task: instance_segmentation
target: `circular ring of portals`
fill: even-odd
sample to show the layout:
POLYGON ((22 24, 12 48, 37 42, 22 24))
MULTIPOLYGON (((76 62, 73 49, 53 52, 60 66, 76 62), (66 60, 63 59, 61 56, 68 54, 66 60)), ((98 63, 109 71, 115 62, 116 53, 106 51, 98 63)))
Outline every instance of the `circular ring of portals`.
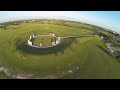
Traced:
POLYGON ((32 47, 35 48, 49 48, 57 46, 59 43, 60 45, 61 38, 54 34, 54 33, 50 33, 47 35, 37 35, 33 34, 32 37, 31 35, 27 41, 27 44, 32 47), (47 36, 45 37, 51 36, 55 38, 56 38, 56 40, 51 42, 51 45, 45 46, 44 47, 42 43, 41 42, 39 46, 33 45, 33 42, 31 40, 34 38, 38 37, 42 37, 43 36, 47 36))

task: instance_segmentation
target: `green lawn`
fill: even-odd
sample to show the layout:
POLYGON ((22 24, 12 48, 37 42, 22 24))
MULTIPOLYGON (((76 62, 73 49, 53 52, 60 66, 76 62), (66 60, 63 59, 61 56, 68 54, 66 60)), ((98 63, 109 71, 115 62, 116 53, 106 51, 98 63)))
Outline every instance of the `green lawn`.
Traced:
MULTIPOLYGON (((56 47, 51 48, 47 49, 35 49, 30 47, 26 45, 26 41, 28 40, 30 35, 35 34, 47 34, 50 32, 52 32, 61 37, 65 36, 90 34, 93 32, 89 30, 72 27, 59 25, 47 24, 36 24, 26 23, 28 24, 15 25, 9 26, 6 30, 2 29, 0 29, 0 39, 1 37, 0 44, 0 67, 5 67, 11 70, 12 75, 20 75, 18 74, 27 75, 31 75, 31 78, 83 78, 120 78, 120 62, 114 57, 110 54, 108 49, 106 48, 106 44, 98 37, 88 37, 70 38, 64 39, 60 42, 62 43, 56 47)), ((35 39, 36 45, 38 45, 39 39, 39 37, 35 39)), ((8 78, 2 76, 5 75, 0 73, 0 74, 0 78, 8 78)))
POLYGON ((40 45, 41 42, 43 46, 51 46, 52 41, 56 42, 55 41, 55 38, 51 36, 39 36, 37 37, 31 39, 33 40, 31 40, 33 43, 33 45, 37 46, 41 46, 40 45))

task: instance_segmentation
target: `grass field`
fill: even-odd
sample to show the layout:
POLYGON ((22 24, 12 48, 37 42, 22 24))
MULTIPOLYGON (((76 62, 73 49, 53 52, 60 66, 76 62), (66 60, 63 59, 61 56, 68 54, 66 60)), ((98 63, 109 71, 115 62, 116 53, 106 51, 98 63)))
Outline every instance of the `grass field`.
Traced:
MULTIPOLYGON (((13 78, 13 76, 18 76, 30 78, 62 78, 66 79, 71 78, 75 79, 82 78, 88 79, 91 78, 120 78, 120 63, 115 57, 111 55, 109 51, 106 47, 106 44, 98 37, 88 37, 68 38, 64 39, 60 42, 62 43, 56 47, 54 47, 47 49, 38 49, 32 48, 26 45, 26 41, 28 40, 30 35, 35 34, 47 34, 50 32, 52 32, 61 37, 75 35, 88 35, 92 33, 92 31, 90 30, 67 26, 50 24, 29 23, 23 23, 25 24, 7 26, 7 29, 0 29, 0 67, 4 67, 8 69, 11 78, 13 78)), ((0 72, 0 78, 10 78, 6 76, 5 77, 5 73, 0 72)), ((38 40, 40 39, 35 39, 38 40)))
POLYGON ((36 37, 31 39, 31 40, 33 43, 33 45, 38 46, 40 46, 40 43, 42 43, 42 46, 51 46, 51 43, 54 42, 55 42, 55 38, 51 36, 40 36, 36 37))

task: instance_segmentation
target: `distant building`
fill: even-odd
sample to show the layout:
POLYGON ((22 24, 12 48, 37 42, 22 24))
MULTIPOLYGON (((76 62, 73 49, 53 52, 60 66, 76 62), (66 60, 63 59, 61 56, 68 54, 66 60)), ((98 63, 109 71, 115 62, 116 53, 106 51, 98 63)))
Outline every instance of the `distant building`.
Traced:
POLYGON ((120 38, 120 35, 117 37, 120 38))
POLYGON ((114 47, 114 44, 110 43, 105 44, 107 45, 107 47, 110 51, 111 52, 113 53, 114 51, 112 48, 113 45, 114 47))
POLYGON ((102 39, 105 37, 101 36, 102 39))
POLYGON ((120 59, 120 51, 115 51, 114 53, 118 59, 119 57, 120 59))
POLYGON ((107 43, 107 47, 110 51, 112 53, 118 58, 120 58, 120 51, 116 51, 112 49, 112 45, 113 46, 115 45, 111 43, 107 43))
POLYGON ((112 43, 107 43, 108 48, 109 47, 113 47, 115 45, 112 43))

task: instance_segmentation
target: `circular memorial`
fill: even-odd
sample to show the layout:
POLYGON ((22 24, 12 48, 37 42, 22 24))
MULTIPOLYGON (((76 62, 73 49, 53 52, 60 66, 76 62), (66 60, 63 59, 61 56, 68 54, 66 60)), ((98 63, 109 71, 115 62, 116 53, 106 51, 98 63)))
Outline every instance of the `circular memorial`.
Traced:
POLYGON ((48 48, 56 46, 60 43, 60 37, 59 37, 53 33, 49 33, 48 35, 37 35, 33 34, 32 37, 31 35, 27 42, 28 45, 34 48, 48 48))

